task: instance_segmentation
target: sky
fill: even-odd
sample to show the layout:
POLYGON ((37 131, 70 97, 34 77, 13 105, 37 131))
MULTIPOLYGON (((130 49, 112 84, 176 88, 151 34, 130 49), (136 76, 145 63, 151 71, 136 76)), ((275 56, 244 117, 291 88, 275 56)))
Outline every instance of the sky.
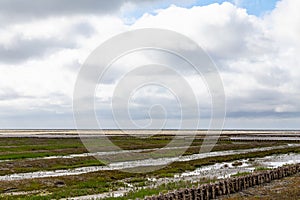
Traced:
MULTIPOLYGON (((77 77, 83 64, 90 54, 101 44, 115 35, 142 28, 159 28, 175 31, 188 37, 202 47, 216 65, 223 83, 226 101, 226 117, 223 129, 300 129, 300 55, 300 12, 300 1, 296 0, 176 0, 172 1, 166 0, 128 0, 124 1, 118 0, 105 1, 91 0, 44 0, 40 1, 26 0, 0 0, 0 129, 76 128, 73 116, 73 93, 77 77)), ((156 85, 143 87, 132 95, 132 104, 128 110, 131 116, 130 120, 140 127, 147 128, 149 120, 160 125, 161 120, 168 120, 166 128, 178 128, 181 120, 180 109, 185 109, 188 120, 199 117, 194 115, 192 106, 179 104, 171 91, 156 85)), ((116 128, 111 106, 112 94, 124 72, 133 65, 148 63, 156 59, 174 66, 180 61, 167 55, 161 55, 157 52, 137 52, 115 63, 116 69, 109 72, 103 84, 95 91, 95 110, 98 120, 104 128, 116 128)), ((183 65, 179 73, 186 74, 185 78, 197 96, 201 117, 201 128, 208 128, 211 118, 211 99, 204 82, 199 81, 183 65)), ((180 87, 179 81, 172 76, 168 77, 159 69, 153 76, 159 79, 167 80, 180 87)), ((147 70, 141 76, 148 77, 147 70)))

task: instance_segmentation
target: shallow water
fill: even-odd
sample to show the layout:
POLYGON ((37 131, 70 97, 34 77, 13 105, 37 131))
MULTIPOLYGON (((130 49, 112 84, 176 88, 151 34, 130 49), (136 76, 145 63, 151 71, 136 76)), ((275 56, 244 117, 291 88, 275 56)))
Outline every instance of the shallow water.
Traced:
MULTIPOLYGON (((192 171, 174 175, 174 177, 162 178, 157 179, 155 178, 148 178, 148 185, 145 187, 156 187, 162 184, 165 184, 173 182, 185 181, 189 181, 197 183, 204 178, 215 178, 219 179, 223 178, 227 178, 234 174, 245 172, 252 172, 257 167, 261 167, 276 168, 282 166, 286 164, 291 164, 300 163, 300 154, 282 154, 280 155, 276 155, 268 156, 261 158, 257 158, 253 161, 250 161, 247 159, 238 160, 230 162, 217 163, 213 165, 204 166, 192 171), (239 166, 233 166, 233 162, 240 162, 243 164, 239 166)), ((99 194, 77 197, 71 198, 69 199, 80 200, 91 199, 95 198, 99 199, 108 197, 112 197, 123 196, 133 188, 129 188, 125 189, 123 188, 119 190, 106 193, 99 194)))
POLYGON ((222 156, 238 154, 246 153, 250 152, 265 151, 275 149, 281 149, 293 146, 300 146, 300 144, 290 144, 286 145, 271 147, 258 148, 239 150, 234 150, 214 152, 204 153, 178 157, 170 157, 164 158, 150 159, 131 161, 112 163, 106 166, 96 166, 84 167, 72 169, 65 170, 45 171, 41 171, 26 173, 22 173, 0 176, 0 181, 18 180, 27 179, 39 178, 52 177, 64 176, 69 175, 77 175, 92 172, 107 170, 119 170, 138 167, 147 166, 154 166, 165 165, 169 163, 177 161, 181 162, 211 157, 218 156, 222 156))
POLYGON ((248 159, 238 160, 234 162, 240 162, 243 164, 239 166, 232 166, 233 162, 229 162, 217 163, 213 165, 209 166, 206 166, 202 167, 190 172, 186 172, 181 174, 180 177, 197 176, 213 178, 214 177, 221 178, 225 178, 229 177, 233 174, 235 174, 241 172, 253 172, 253 170, 257 167, 275 168, 280 167, 287 164, 293 164, 300 163, 300 154, 279 154, 281 155, 276 155, 268 156, 261 158, 256 158, 252 161, 248 159))

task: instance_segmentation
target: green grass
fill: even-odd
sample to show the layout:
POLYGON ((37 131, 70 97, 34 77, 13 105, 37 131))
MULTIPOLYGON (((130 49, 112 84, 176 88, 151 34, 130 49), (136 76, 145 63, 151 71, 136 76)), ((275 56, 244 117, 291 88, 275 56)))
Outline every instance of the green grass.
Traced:
MULTIPOLYGON (((39 138, 1 138, 0 143, 0 160, 12 160, 28 158, 36 158, 48 156, 63 155, 79 153, 86 153, 87 151, 82 143, 80 139, 69 139, 39 138), (4 145, 6 140, 7 144, 4 145)), ((132 137, 115 136, 110 138, 111 141, 117 145, 122 149, 140 149, 159 148, 163 147, 171 141, 172 137, 167 136, 160 138, 156 136, 149 138, 144 139, 132 137)), ((257 147, 261 147, 279 145, 284 143, 265 142, 243 143, 233 143, 229 141, 219 141, 217 145, 212 149, 215 151, 219 151, 231 149, 241 149, 257 147)), ((187 150, 186 155, 196 153, 198 153, 200 149, 202 143, 202 139, 195 139, 192 144, 190 148, 187 150)), ((171 151, 169 156, 172 156, 171 151)), ((179 141, 180 143, 183 141, 179 141)))
POLYGON ((104 164, 100 162, 100 161, 93 157, 79 157, 75 158, 58 159, 38 160, 32 160, 28 161, 22 160, 18 162, 4 162, 0 163, 0 167, 2 170, 0 171, 0 175, 5 175, 15 173, 22 173, 38 171, 45 171, 63 169, 71 169, 80 167, 93 166, 100 166, 104 165, 104 164))
POLYGON ((0 143, 0 160, 11 160, 29 158, 35 158, 48 156, 61 155, 66 155, 72 153, 84 153, 88 151, 85 148, 80 139, 66 138, 1 138, 0 143))
MULTIPOLYGON (((283 149, 227 156, 220 156, 184 162, 175 162, 160 170, 144 174, 133 174, 120 171, 102 171, 73 176, 66 176, 53 178, 29 179, 18 181, 9 181, 11 182, 0 181, 0 194, 8 189, 13 188, 17 191, 36 191, 36 193, 11 197, 0 197, 0 199, 57 199, 66 197, 86 195, 105 192, 119 188, 124 184, 119 180, 124 180, 137 186, 144 186, 148 177, 172 177, 176 173, 193 170, 201 166, 213 164, 217 162, 225 162, 247 158, 261 157, 273 154, 293 152, 300 153, 300 148, 294 148, 283 149), (37 196, 42 190, 50 193, 45 196, 37 196), (56 182, 63 182, 63 185, 58 186, 56 182)), ((43 170, 67 169, 95 165, 104 165, 93 157, 84 157, 68 159, 50 159, 44 160, 40 159, 32 161, 22 159, 25 158, 35 158, 47 156, 62 155, 66 155, 72 153, 83 153, 87 151, 79 139, 25 138, 1 138, 0 143, 0 159, 10 159, 11 161, 0 163, 0 175, 43 170)), ((164 146, 174 137, 170 136, 154 136, 148 139, 129 137, 118 136, 110 138, 114 143, 124 149, 157 148, 164 146)), ((244 149, 280 145, 285 144, 280 142, 242 142, 236 143, 229 141, 219 141, 213 150, 218 151, 244 149)), ((132 198, 145 196, 172 189, 173 185, 166 185, 159 188, 142 190, 131 194, 127 198, 132 198)), ((186 153, 187 154, 199 153, 200 146, 202 143, 202 139, 196 139, 186 153)), ((169 152, 165 155, 173 156, 174 152, 169 152)), ((152 156, 160 157, 161 155, 154 153, 152 156)), ((174 189, 180 187, 180 185, 174 185, 174 189)))
POLYGON ((80 144, 61 144, 63 145, 57 144, 48 144, 46 145, 30 145, 14 147, 0 147, 0 152, 8 152, 6 151, 13 152, 17 152, 30 151, 47 150, 65 149, 68 148, 80 148, 84 147, 80 144))
MULTIPOLYGON (((293 147, 284 149, 274 150, 259 152, 253 152, 244 154, 227 156, 220 156, 184 162, 175 162, 160 170, 144 174, 135 174, 119 171, 101 171, 74 176, 67 176, 52 178, 44 178, 31 180, 11 181, 7 185, 7 182, 0 182, 0 187, 3 191, 6 189, 15 187, 19 191, 46 190, 52 194, 45 196, 40 199, 57 199, 66 197, 86 195, 104 192, 117 189, 122 185, 121 180, 128 180, 130 177, 135 184, 144 184, 147 177, 166 177, 182 172, 196 169, 198 167, 213 164, 217 162, 227 162, 241 159, 258 157, 262 157, 274 154, 294 152, 296 153, 300 153, 300 147, 293 147), (59 181, 65 184, 63 187, 59 187, 54 184, 59 181)), ((154 193, 157 194, 158 192, 167 191, 167 187, 138 191, 133 196, 138 195, 136 196, 150 195, 154 193)), ((27 195, 27 198, 35 198, 36 195, 27 195)), ((15 198, 5 197, 7 199, 13 199, 15 198)), ((175 188, 179 188, 178 184, 175 188)), ((20 196, 21 199, 25 196, 20 196)))
MULTIPOLYGON (((51 194, 39 198, 43 199, 58 199, 73 196, 79 196, 91 194, 107 192, 110 190, 115 190, 119 188, 124 186, 124 183, 118 181, 128 177, 125 173, 116 173, 111 171, 107 171, 99 176, 71 176, 50 178, 46 179, 42 179, 26 180, 25 183, 22 181, 18 181, 18 185, 23 182, 22 189, 23 191, 42 190, 46 190, 51 194), (63 187, 58 187, 55 183, 60 182, 64 183, 63 187)), ((32 195, 22 195, 15 197, 7 196, 3 197, 2 195, 1 199, 18 199, 16 198, 25 199, 35 199, 37 195, 32 195)), ((17 186, 10 185, 7 187, 15 187, 17 186)))
POLYGON ((133 191, 129 192, 126 196, 120 197, 114 197, 104 198, 107 200, 123 200, 132 199, 141 198, 141 199, 147 196, 157 195, 160 193, 166 193, 173 190, 177 190, 181 188, 190 188, 198 185, 199 184, 211 183, 217 181, 214 179, 202 179, 197 182, 183 181, 173 182, 165 184, 163 184, 157 187, 153 188, 147 188, 141 189, 137 191, 133 191))
MULTIPOLYGON (((36 158, 48 156, 66 155, 70 154, 83 153, 87 153, 86 149, 80 138, 1 138, 0 143, 0 160, 14 160, 28 158, 36 158)), ((113 136, 109 138, 114 144, 118 146, 122 149, 128 150, 133 149, 142 149, 159 148, 163 147, 169 143, 173 138, 173 136, 154 136, 147 138, 139 138, 130 136, 126 137, 122 136, 113 136)), ((256 142, 234 143, 230 141, 219 141, 217 145, 212 149, 215 151, 219 151, 231 149, 243 149, 256 147, 260 146, 261 147, 278 145, 285 144, 278 142, 256 142)), ((186 155, 197 153, 199 152, 201 144, 203 142, 201 138, 197 138, 192 142, 191 147, 187 150, 186 155)), ((186 142, 182 140, 178 140, 179 145, 186 142)), ((85 139, 85 141, 92 141, 95 139, 85 139)), ((170 156, 174 156, 174 153, 169 152, 170 156)), ((162 155, 157 155, 158 157, 162 155)), ((97 146, 97 142, 95 145, 97 146)))
POLYGON ((251 174, 251 172, 239 172, 230 176, 232 177, 236 177, 243 176, 251 174))
MULTIPOLYGON (((18 150, 14 152, 10 152, 0 153, 0 159, 5 160, 10 160, 12 161, 0 162, 0 169, 1 167, 0 175, 3 175, 15 173, 21 173, 45 170, 72 169, 79 167, 104 165, 92 157, 84 157, 68 159, 67 158, 47 159, 48 160, 37 159, 41 157, 61 155, 67 155, 71 153, 82 153, 87 151, 81 147, 80 139, 57 139, 49 138, 51 139, 39 138, 3 138, 0 142, 3 146, 5 139, 9 145, 4 148, 15 148, 19 144, 18 150), (31 147, 36 146, 38 150, 28 151, 31 147), (38 158, 35 160, 23 160, 26 158, 38 158), (22 148, 27 151, 21 152, 22 148), (37 144, 32 146, 31 142, 37 144), (53 144, 53 148, 49 146, 53 144)), ((160 146, 170 141, 173 138, 169 136, 159 137, 155 136, 151 138, 146 139, 118 136, 110 138, 124 148, 128 148, 135 149, 140 148, 143 143, 145 149, 152 148, 156 145, 160 146), (146 140, 147 145, 144 144, 146 140)), ((219 141, 212 151, 221 151, 228 150, 245 149, 257 147, 264 147, 269 146, 282 145, 283 143, 266 142, 236 143, 229 141, 219 141)), ((143 154, 139 154, 140 158, 138 159, 148 158, 171 157, 178 156, 179 152, 175 150, 170 150, 158 153, 156 152, 149 152, 146 156, 143 154)), ((202 139, 198 139, 193 142, 192 146, 188 148, 184 155, 189 155, 199 153, 200 147, 202 143, 202 139)), ((114 159, 118 159, 120 161, 126 161, 131 158, 123 154, 114 155, 114 159)), ((173 173, 167 172, 163 172, 165 177, 173 176, 173 173)), ((192 170, 194 168, 190 166, 184 168, 192 170)))
POLYGON ((256 171, 264 171, 272 169, 271 168, 259 166, 260 167, 257 167, 253 170, 256 171))
MULTIPOLYGON (((47 152, 31 152, 27 153, 16 153, 16 154, 14 153, 10 154, 0 155, 0 160, 14 160, 18 159, 33 158, 44 157, 48 156, 52 156, 57 155, 57 153, 47 152)), ((59 154, 62 155, 68 155, 66 154, 59 154)))

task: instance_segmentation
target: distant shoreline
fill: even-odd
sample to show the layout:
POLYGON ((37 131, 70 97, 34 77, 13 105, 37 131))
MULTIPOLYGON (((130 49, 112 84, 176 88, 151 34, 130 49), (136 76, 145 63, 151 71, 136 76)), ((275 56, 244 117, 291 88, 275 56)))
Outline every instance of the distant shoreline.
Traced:
MULTIPOLYGON (((100 130, 109 131, 119 131, 123 130, 132 131, 153 131, 157 130, 168 131, 203 131, 214 130, 214 129, 71 129, 72 128, 68 129, 69 128, 62 129, 48 128, 50 129, 45 128, 39 129, 40 128, 24 129, 19 128, 15 129, 1 129, 0 127, 0 132, 3 131, 75 131, 79 130, 84 131, 102 131, 100 130)), ((300 129, 254 129, 248 128, 250 129, 244 128, 246 129, 221 129, 223 131, 277 131, 300 131, 300 129)), ((215 129, 216 130, 220 130, 219 129, 215 129)))
POLYGON ((132 129, 123 130, 113 129, 100 130, 96 129, 87 129, 83 130, 69 129, 0 129, 0 138, 11 137, 28 137, 51 138, 85 138, 119 136, 127 136, 137 137, 164 136, 171 136, 196 137, 200 137, 204 139, 207 136, 217 138, 220 140, 230 140, 234 141, 245 140, 286 140, 295 140, 300 141, 300 130, 228 130, 230 129, 218 131, 210 130, 209 133, 207 129, 193 130, 187 130, 189 129, 181 130, 168 129, 160 130, 151 129, 146 130, 132 129))

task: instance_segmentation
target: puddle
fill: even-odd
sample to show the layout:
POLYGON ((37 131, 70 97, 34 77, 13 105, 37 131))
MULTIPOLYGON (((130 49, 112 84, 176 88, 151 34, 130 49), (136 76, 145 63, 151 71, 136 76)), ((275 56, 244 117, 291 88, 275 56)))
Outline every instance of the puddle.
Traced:
POLYGON ((72 197, 60 199, 61 200, 86 200, 97 199, 101 199, 111 197, 120 197, 125 195, 123 194, 125 194, 131 190, 132 189, 125 189, 117 191, 102 193, 101 194, 89 195, 76 197, 72 197))

